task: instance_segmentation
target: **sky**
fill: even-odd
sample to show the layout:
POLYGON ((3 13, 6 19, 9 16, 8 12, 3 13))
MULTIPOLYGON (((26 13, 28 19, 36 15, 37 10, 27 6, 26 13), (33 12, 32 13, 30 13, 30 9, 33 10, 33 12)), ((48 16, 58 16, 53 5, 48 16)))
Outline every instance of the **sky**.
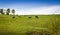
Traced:
POLYGON ((15 9, 16 13, 15 11, 15 14, 24 15, 33 15, 46 14, 60 14, 60 0, 0 0, 0 10, 2 8, 6 10, 8 8, 12 9, 10 10, 15 9))

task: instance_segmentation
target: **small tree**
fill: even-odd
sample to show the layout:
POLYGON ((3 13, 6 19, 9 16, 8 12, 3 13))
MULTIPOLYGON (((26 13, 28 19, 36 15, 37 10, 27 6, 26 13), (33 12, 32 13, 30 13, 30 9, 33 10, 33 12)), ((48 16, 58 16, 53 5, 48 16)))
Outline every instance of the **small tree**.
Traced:
POLYGON ((15 10, 13 9, 12 8, 13 18, 15 18, 15 10))
POLYGON ((15 15, 15 10, 13 8, 12 11, 13 15, 15 15))
POLYGON ((9 15, 10 11, 10 9, 8 7, 6 14, 9 15))
POLYGON ((0 9, 0 13, 3 14, 4 14, 3 11, 3 9, 0 9))

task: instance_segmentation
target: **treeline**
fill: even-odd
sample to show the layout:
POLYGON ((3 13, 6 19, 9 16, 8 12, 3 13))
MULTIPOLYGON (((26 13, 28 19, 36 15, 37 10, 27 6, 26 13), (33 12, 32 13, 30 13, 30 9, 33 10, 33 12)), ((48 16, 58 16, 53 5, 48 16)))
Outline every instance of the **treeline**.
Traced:
POLYGON ((0 9, 0 14, 1 14, 5 15, 3 14, 9 15, 10 13, 11 11, 14 16, 15 12, 14 8, 13 10, 12 8, 12 12, 9 7, 8 9, 4 11, 4 9, 0 9))

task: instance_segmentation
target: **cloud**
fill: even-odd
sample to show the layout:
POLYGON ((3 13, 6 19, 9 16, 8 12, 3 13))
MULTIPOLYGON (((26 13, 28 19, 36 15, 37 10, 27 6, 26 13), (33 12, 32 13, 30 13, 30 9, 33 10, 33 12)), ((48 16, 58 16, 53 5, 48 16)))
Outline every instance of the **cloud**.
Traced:
POLYGON ((45 14, 60 14, 60 6, 50 6, 48 7, 42 7, 29 9, 22 10, 17 12, 16 14, 27 15, 34 15, 45 14), (19 12, 20 12, 20 13, 19 14, 19 12))
MULTIPOLYGON (((14 9, 16 10, 16 13, 14 14, 25 15, 34 15, 47 14, 60 14, 60 6, 56 5, 57 6, 53 5, 55 6, 43 6, 37 7, 33 7, 29 8, 31 7, 28 7, 24 6, 26 7, 22 6, 17 6, 13 5, 11 6, 3 7, 3 9, 5 9, 10 8, 11 10, 14 9)), ((1 7, 0 6, 0 8, 1 8, 1 7)))

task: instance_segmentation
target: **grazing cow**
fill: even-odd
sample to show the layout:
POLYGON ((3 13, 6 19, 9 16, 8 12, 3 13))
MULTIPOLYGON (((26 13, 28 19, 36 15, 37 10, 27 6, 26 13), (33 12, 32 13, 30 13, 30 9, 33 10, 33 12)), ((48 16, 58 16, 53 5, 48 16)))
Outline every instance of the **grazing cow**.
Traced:
POLYGON ((15 16, 11 17, 14 18, 15 18, 15 16))
POLYGON ((27 18, 31 18, 33 17, 29 17, 27 18))
POLYGON ((38 16, 35 16, 35 18, 38 18, 38 16))

